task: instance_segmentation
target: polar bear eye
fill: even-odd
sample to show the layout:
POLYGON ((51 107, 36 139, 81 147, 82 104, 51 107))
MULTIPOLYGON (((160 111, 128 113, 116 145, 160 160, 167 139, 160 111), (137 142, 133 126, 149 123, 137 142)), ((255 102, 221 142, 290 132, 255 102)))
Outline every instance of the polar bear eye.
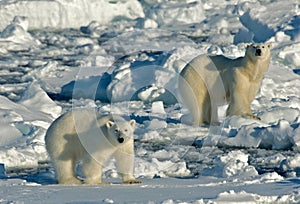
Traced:
POLYGON ((125 129, 124 132, 127 132, 129 130, 125 129))
POLYGON ((115 129, 115 132, 118 133, 120 131, 117 129, 115 129))
POLYGON ((262 48, 265 48, 265 46, 262 46, 262 48))

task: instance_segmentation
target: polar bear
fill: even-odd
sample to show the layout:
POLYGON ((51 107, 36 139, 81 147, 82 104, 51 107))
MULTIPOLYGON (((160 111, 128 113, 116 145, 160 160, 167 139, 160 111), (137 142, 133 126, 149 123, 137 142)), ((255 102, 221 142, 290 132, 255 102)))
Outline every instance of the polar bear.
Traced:
POLYGON ((179 92, 183 102, 191 112, 192 117, 192 125, 213 124, 218 123, 217 106, 224 104, 226 102, 230 102, 226 112, 227 116, 237 115, 237 116, 259 120, 259 118, 252 113, 250 106, 259 90, 263 78, 268 69, 270 62, 270 54, 271 44, 264 44, 254 43, 246 46, 245 56, 233 60, 221 55, 210 56, 202 55, 198 56, 185 66, 180 73, 178 85, 179 92))
POLYGON ((122 176, 123 183, 131 184, 141 182, 133 177, 134 161, 134 144, 133 131, 136 124, 134 120, 126 121, 121 116, 102 115, 94 111, 82 109, 78 109, 65 113, 53 122, 46 132, 45 140, 46 148, 53 162, 56 172, 56 176, 59 184, 68 185, 85 183, 86 184, 102 184, 102 168, 107 160, 113 155, 116 159, 118 170, 122 176), (75 173, 76 165, 80 162, 83 175, 85 179, 83 182, 77 178, 75 173))

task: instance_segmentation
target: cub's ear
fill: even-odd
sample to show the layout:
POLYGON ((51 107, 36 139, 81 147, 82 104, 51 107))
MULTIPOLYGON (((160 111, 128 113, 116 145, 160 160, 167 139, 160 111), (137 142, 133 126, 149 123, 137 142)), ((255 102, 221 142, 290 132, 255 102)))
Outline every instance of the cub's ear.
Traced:
POLYGON ((270 44, 269 42, 267 45, 268 48, 271 48, 272 46, 271 42, 270 44))
POLYGON ((136 123, 136 121, 134 120, 130 120, 129 123, 132 127, 135 127, 136 123))
POLYGON ((245 45, 244 45, 246 49, 250 47, 251 44, 249 43, 245 43, 245 45))
POLYGON ((111 121, 108 121, 106 124, 107 128, 111 128, 115 123, 111 121))

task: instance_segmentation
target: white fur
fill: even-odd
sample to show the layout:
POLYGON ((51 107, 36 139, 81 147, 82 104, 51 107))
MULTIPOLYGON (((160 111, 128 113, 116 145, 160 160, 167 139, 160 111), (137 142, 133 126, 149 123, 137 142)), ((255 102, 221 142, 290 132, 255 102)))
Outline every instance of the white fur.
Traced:
POLYGON ((229 106, 227 110, 227 115, 230 116, 235 115, 248 118, 259 119, 258 117, 253 115, 250 106, 256 95, 259 90, 263 77, 268 69, 270 61, 270 44, 252 44, 247 46, 245 56, 235 59, 230 59, 220 55, 218 56, 211 56, 201 55, 196 57, 188 64, 185 67, 180 74, 178 87, 184 104, 188 107, 193 117, 192 125, 196 125, 218 123, 217 106, 225 102, 225 101, 229 102, 229 106))
POLYGON ((124 183, 141 183, 133 177, 134 161, 134 150, 133 133, 135 125, 135 120, 126 121, 122 118, 117 116, 107 115, 103 116, 93 111, 83 110, 76 110, 64 114, 53 122, 47 131, 45 139, 47 150, 54 164, 56 174, 59 184, 80 184, 83 182, 78 179, 75 172, 75 168, 80 160, 82 164, 82 172, 85 178, 84 183, 89 184, 102 184, 102 168, 110 157, 114 156, 116 160, 118 169, 122 177, 124 183))

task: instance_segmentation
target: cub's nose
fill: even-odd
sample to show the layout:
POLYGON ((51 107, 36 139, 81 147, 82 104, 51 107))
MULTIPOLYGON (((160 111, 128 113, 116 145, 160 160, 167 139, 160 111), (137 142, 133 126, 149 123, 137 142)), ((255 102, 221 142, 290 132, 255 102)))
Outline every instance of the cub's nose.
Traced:
POLYGON ((123 143, 124 142, 124 138, 120 137, 119 139, 118 137, 118 141, 119 143, 123 143))
POLYGON ((261 56, 262 53, 261 49, 257 49, 256 52, 256 56, 261 56))

